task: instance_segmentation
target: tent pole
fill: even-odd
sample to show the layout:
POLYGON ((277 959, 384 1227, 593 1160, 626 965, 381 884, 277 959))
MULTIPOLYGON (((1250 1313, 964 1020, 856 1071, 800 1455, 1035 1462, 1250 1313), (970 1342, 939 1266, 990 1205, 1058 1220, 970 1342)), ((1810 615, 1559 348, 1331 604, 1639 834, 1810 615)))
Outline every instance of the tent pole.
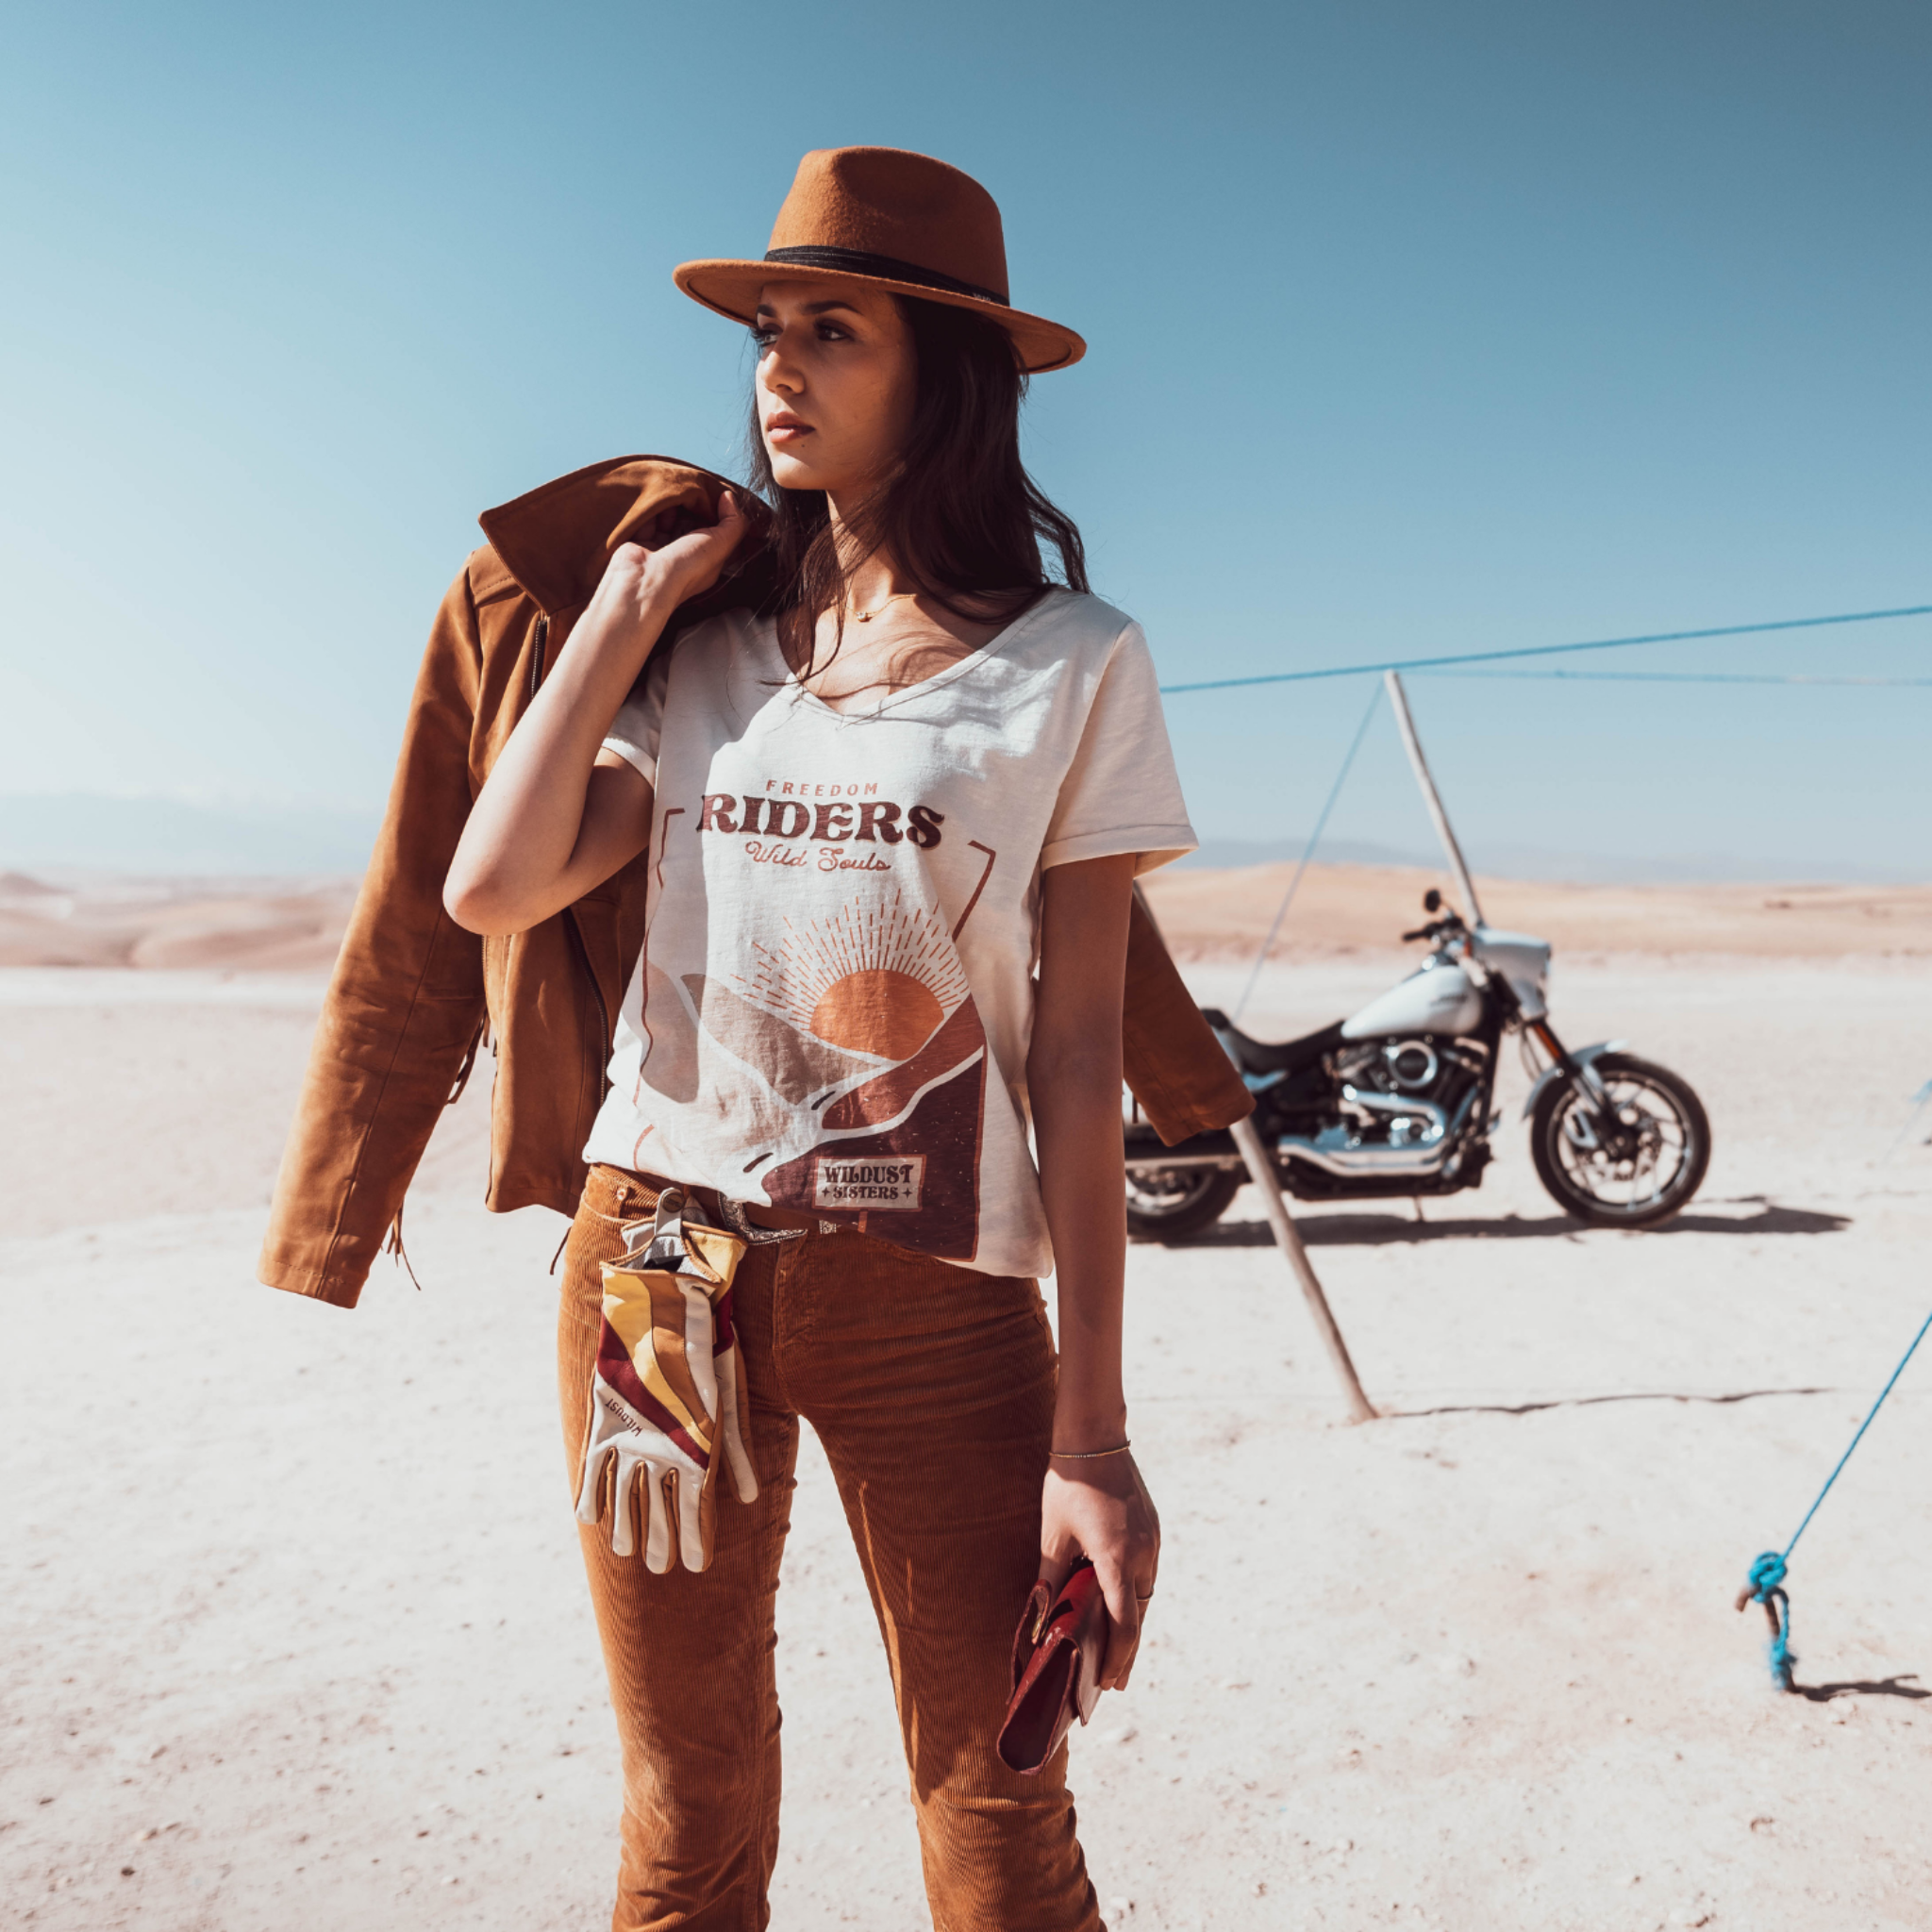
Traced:
POLYGON ((1472 927, 1485 924, 1474 887, 1426 761, 1399 674, 1391 671, 1385 673, 1385 683, 1406 750, 1466 908, 1466 915, 1472 927))
MULTIPOLYGON (((1364 1392, 1346 1346, 1290 1212, 1276 1174, 1251 1115, 1232 1124, 1230 1131, 1261 1200, 1274 1240, 1293 1272, 1347 1400, 1352 1423, 1377 1419, 1378 1413, 1364 1392)), ((1159 932, 1152 908, 1138 880, 1132 890, 1151 927, 1159 932)))
POLYGON ((1363 1391, 1347 1348, 1287 1205, 1276 1174, 1251 1116, 1233 1124, 1231 1132, 1258 1192, 1274 1238, 1296 1276, 1311 1316, 1348 1402, 1352 1423, 1377 1419, 1378 1413, 1363 1391))

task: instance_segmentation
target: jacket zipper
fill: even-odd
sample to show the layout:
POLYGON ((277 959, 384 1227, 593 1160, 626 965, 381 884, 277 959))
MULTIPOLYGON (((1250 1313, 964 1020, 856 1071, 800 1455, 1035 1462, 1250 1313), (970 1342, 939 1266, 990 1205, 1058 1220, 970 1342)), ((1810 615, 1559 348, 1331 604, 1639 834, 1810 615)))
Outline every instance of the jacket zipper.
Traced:
POLYGON ((540 613, 535 626, 531 660, 526 691, 526 704, 536 695, 544 675, 548 635, 550 621, 548 615, 540 613))

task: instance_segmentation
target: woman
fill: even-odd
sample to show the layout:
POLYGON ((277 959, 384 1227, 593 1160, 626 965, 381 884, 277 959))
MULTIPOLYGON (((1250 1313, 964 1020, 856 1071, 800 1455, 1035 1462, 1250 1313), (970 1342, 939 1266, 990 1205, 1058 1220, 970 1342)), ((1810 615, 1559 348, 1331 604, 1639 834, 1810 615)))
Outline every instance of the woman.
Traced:
POLYGON ((801 1415, 813 1424, 838 1479, 893 1669, 935 1924, 996 1932, 1097 1925, 1058 1753, 1037 1778, 1015 1775, 994 1753, 1018 1612, 1032 1581, 1092 1561, 1110 1620, 1102 1686, 1126 1686, 1158 1566, 1158 1523, 1129 1450, 1120 1363, 1124 1228, 1119 1122, 1123 979, 1134 874, 1192 847, 1144 641, 1131 622, 1087 593, 1078 532, 1025 477, 1016 430, 1026 373, 1077 360, 1077 336, 1008 308, 998 211, 977 183, 924 157, 860 148, 807 156, 764 261, 687 263, 679 286, 754 331, 754 472, 773 502, 777 608, 727 610, 658 646, 671 612, 719 578, 745 525, 728 492, 713 525, 622 544, 476 800, 445 885, 451 916, 476 933, 523 931, 647 853, 648 940, 625 1000, 570 1249, 558 1350, 567 1443, 587 1524, 583 1539, 626 1760, 619 1927, 763 1925, 778 1805, 774 1607, 801 1415), (742 1230, 744 1260, 640 1317, 647 1347, 610 1300, 683 1218, 742 1230), (1052 1269, 1058 1288, 1058 1363, 1034 1278, 1052 1269), (1042 569, 1040 538, 1057 548, 1064 589, 1042 569))

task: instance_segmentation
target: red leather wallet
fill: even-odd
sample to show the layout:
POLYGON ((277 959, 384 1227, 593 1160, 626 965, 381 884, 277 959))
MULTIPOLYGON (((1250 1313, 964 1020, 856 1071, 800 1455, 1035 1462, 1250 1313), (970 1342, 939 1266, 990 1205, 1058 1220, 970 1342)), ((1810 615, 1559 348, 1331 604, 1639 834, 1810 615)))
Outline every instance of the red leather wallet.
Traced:
POLYGON ((1108 1642, 1108 1622, 1102 1591, 1091 1564, 1083 1557, 1056 1594, 1044 1579, 1035 1583, 1014 1640, 1012 1670, 1013 1688, 998 1740, 998 1754, 1009 1768, 1024 1774, 1037 1774, 1061 1745, 1076 1713, 1084 1725, 1090 1719, 1099 1698, 1099 1674, 1108 1642))

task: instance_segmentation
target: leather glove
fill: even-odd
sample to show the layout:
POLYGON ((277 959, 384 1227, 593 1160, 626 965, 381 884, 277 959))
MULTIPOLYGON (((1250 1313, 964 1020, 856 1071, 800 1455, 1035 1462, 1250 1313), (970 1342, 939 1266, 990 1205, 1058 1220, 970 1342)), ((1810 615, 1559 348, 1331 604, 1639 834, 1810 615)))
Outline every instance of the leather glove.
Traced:
POLYGON ((646 1570, 662 1574, 676 1557, 691 1573, 706 1570, 712 1555, 715 1493, 720 1459, 728 1464, 738 1498, 747 1504, 758 1497, 757 1478, 743 1442, 741 1419, 748 1407, 743 1363, 732 1320, 731 1284, 747 1245, 734 1234, 710 1225, 681 1190, 666 1189, 653 1219, 625 1227, 626 1253, 603 1267, 603 1316, 576 1516, 593 1525, 608 1504, 613 1552, 623 1557, 634 1552, 634 1507, 644 1510, 646 1570))

